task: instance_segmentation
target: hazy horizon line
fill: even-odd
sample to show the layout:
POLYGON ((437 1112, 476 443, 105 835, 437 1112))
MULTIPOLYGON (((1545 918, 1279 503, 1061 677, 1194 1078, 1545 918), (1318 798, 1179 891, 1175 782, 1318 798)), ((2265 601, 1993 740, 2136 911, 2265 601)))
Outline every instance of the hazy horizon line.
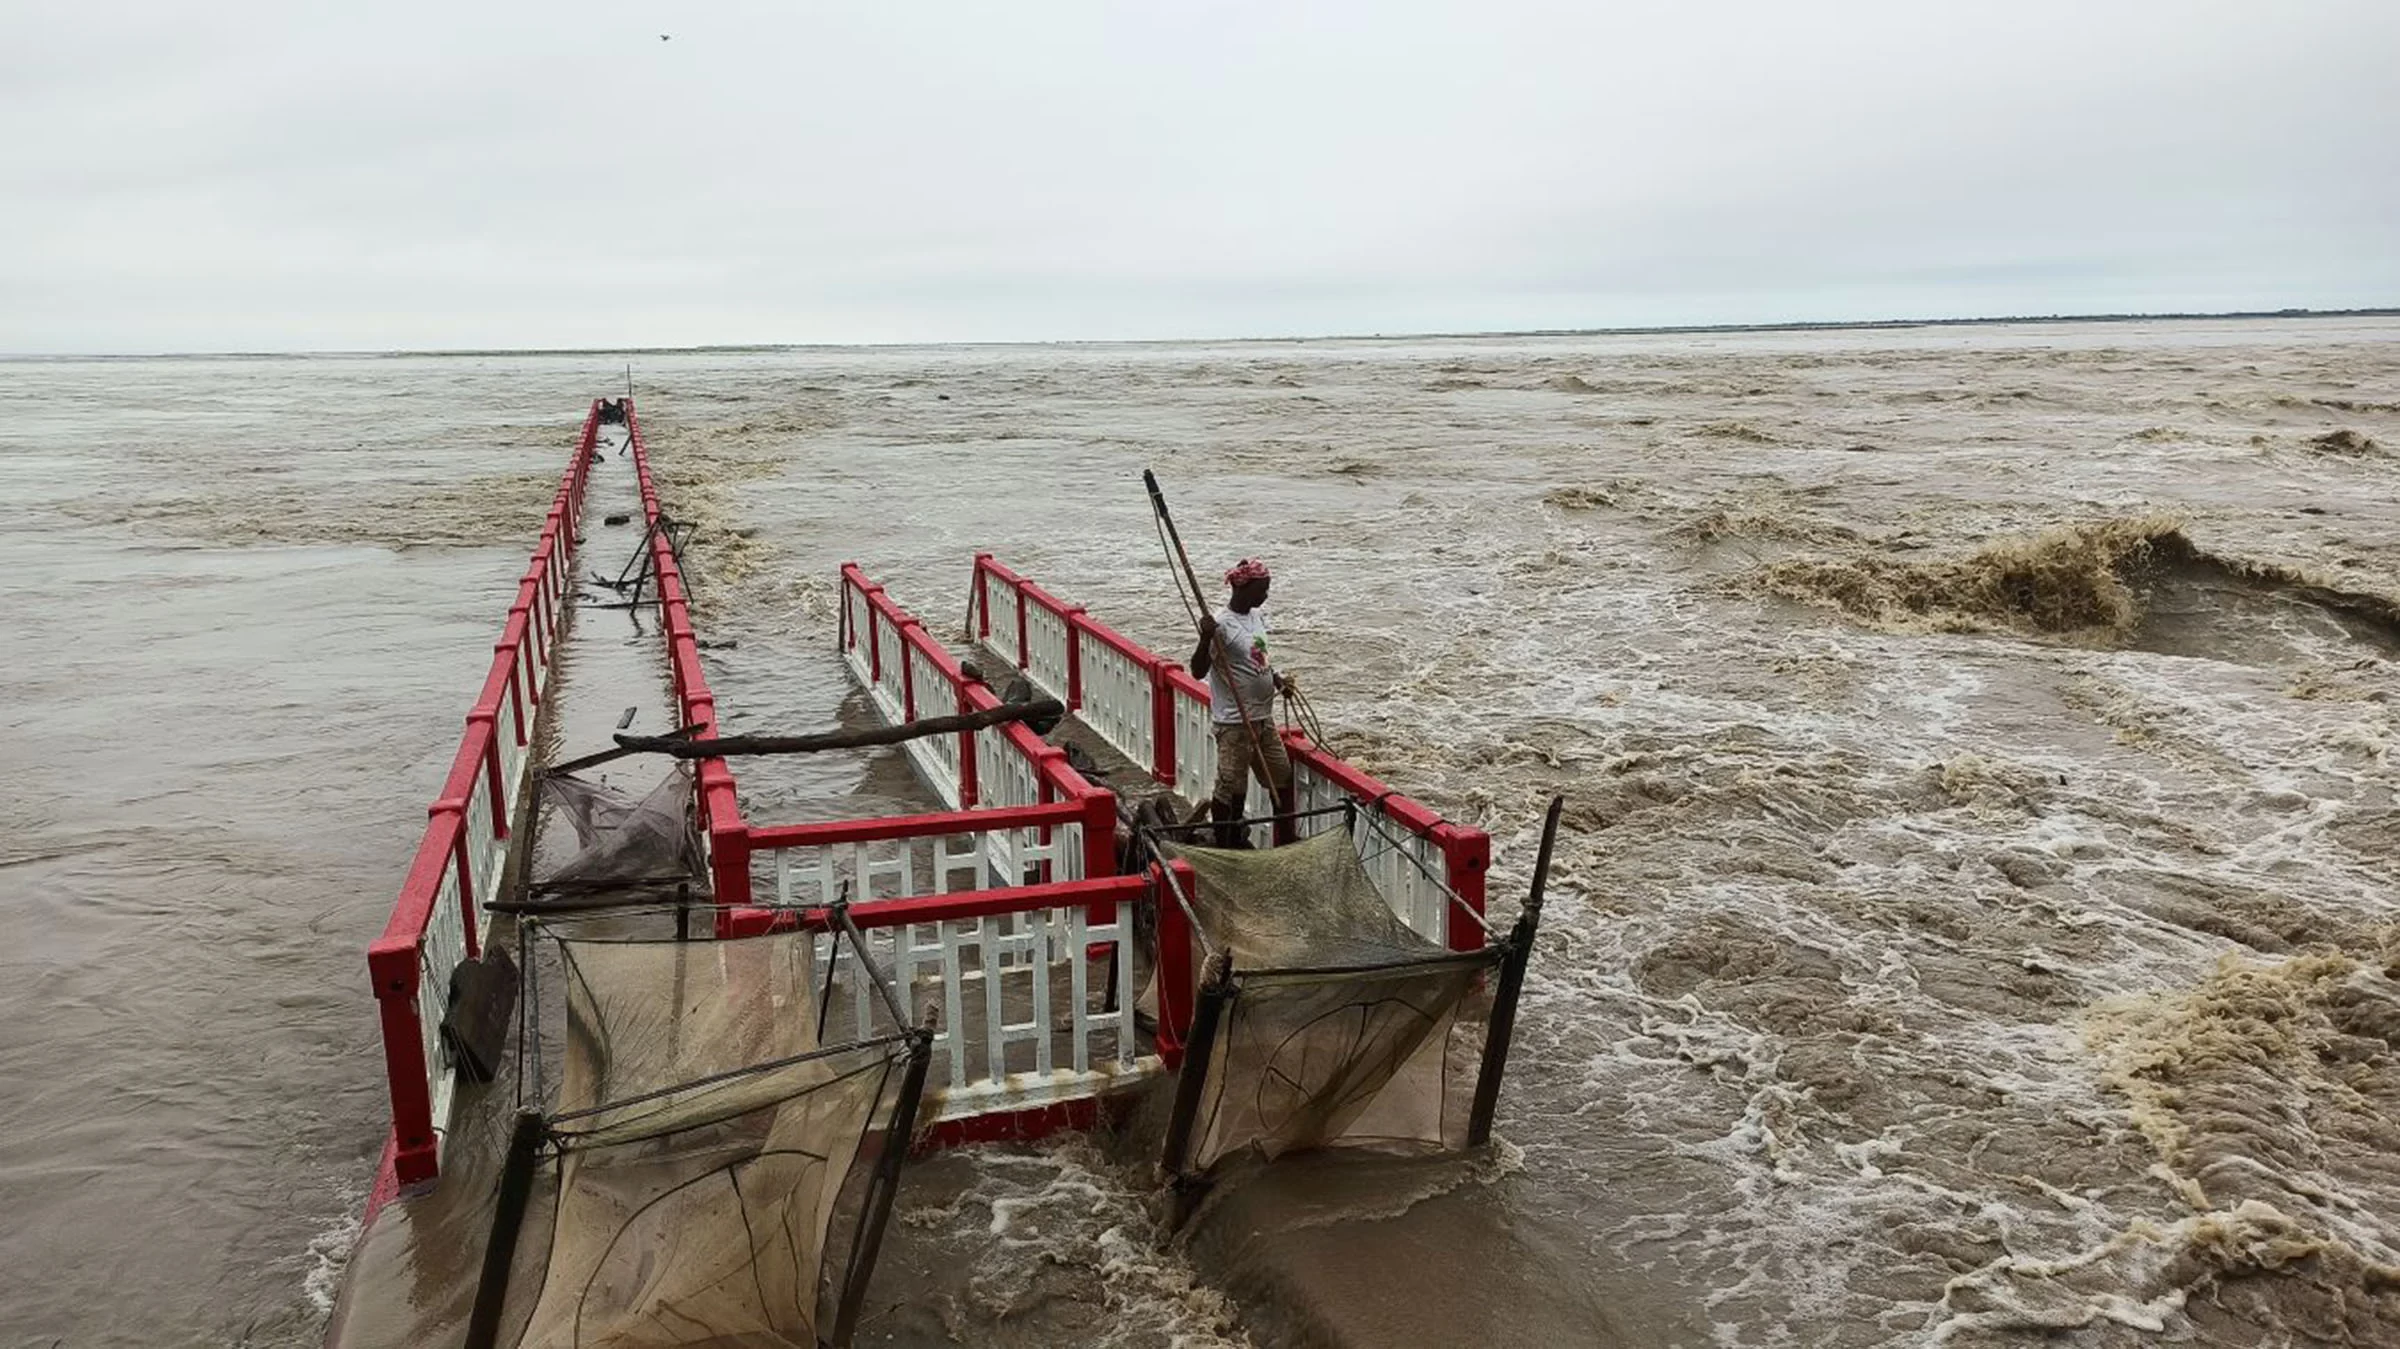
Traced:
POLYGON ((718 354, 785 351, 940 348, 1085 347, 1354 342, 1829 331, 1863 331, 2053 323, 2111 323, 2308 318, 2400 317, 2400 305, 2322 309, 2297 307, 2268 310, 2182 311, 2032 314, 1842 320, 1787 320, 1737 323, 1673 324, 1556 328, 1327 333, 1307 335, 834 342, 747 342, 657 346, 334 348, 279 350, 101 351, 46 353, 0 353, 0 362, 115 360, 464 357, 718 354))

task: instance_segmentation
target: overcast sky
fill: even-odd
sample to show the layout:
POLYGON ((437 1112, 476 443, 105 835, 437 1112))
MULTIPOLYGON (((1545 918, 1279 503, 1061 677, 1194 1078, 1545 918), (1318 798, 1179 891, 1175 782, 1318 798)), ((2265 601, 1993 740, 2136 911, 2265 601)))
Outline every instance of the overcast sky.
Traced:
POLYGON ((0 352, 248 350, 1230 336, 1471 330, 2019 313, 2400 304, 2400 0, 1660 3, 1372 2, 844 3, 127 4, 0 0, 0 352))

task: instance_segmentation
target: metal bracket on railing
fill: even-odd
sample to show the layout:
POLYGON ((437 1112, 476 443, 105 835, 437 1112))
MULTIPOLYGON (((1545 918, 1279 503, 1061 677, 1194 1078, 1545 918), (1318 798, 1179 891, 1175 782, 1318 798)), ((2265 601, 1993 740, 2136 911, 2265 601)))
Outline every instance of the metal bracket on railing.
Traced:
MULTIPOLYGON (((874 986, 897 1025, 910 1034, 918 1033, 911 1025, 904 1005, 887 975, 871 958, 863 935, 850 917, 848 900, 844 898, 831 907, 829 914, 832 923, 849 936, 857 953, 857 961, 874 986)), ((930 1030, 922 1032, 930 1037, 930 1030)))
MULTIPOLYGON (((829 1012, 842 938, 844 932, 857 933, 848 918, 851 888, 849 880, 845 879, 837 895, 827 910, 832 920, 829 926, 828 961, 823 979, 817 1019, 818 1031, 821 1036, 829 1012)), ((860 956, 863 963, 864 949, 860 946, 860 956)))

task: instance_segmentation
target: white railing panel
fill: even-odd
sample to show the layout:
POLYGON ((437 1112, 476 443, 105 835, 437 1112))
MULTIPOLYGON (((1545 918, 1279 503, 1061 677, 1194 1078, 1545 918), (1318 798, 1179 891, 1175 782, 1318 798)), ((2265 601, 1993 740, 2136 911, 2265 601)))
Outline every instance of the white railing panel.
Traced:
POLYGON ((931 874, 934 892, 938 894, 982 888, 988 862, 983 842, 977 835, 956 835, 966 840, 964 848, 951 848, 949 838, 932 839, 932 859, 931 874), (952 878, 962 873, 968 878, 965 885, 953 885, 952 878))
MULTIPOLYGON (((963 808, 963 784, 958 737, 954 733, 906 741, 906 748, 919 774, 950 810, 963 808)), ((945 672, 920 648, 912 644, 905 649, 914 691, 917 720, 955 715, 964 711, 956 689, 945 672)))
MULTIPOLYGON (((866 657, 869 625, 872 620, 872 607, 864 590, 846 581, 843 585, 843 602, 847 619, 843 656, 855 670, 863 672, 868 668, 866 657)), ((861 683, 866 682, 862 672, 861 683)))
POLYGON ((439 1028, 448 1011, 451 974, 466 957, 465 929, 455 864, 446 866, 419 949, 419 978, 415 996, 417 1020, 424 1062, 430 1075, 431 1117, 438 1145, 446 1139, 456 1078, 439 1028))
POLYGON ((523 795, 529 747, 518 742, 515 733, 515 717, 511 708, 504 704, 496 721, 495 731, 504 797, 502 814, 513 829, 517 818, 516 812, 523 795))
POLYGON ((1086 631, 1077 630, 1084 700, 1078 715, 1111 746, 1145 772, 1155 768, 1157 754, 1150 671, 1107 642, 1086 631))
POLYGON ((473 778, 474 786, 465 804, 462 817, 475 910, 482 914, 487 903, 496 896, 507 857, 507 842, 495 834, 492 802, 487 765, 479 756, 473 778))
POLYGON ((1052 841, 1041 843, 1039 827, 970 831, 905 838, 761 848, 761 854, 770 855, 776 904, 801 907, 831 904, 843 898, 858 902, 970 891, 1022 883, 1029 869, 1051 862, 1055 880, 1081 879, 1081 825, 1063 822, 1052 827, 1052 841))
POLYGON ((862 626, 859 644, 842 652, 842 657, 856 684, 863 689, 871 688, 869 657, 864 634, 865 630, 862 626))
POLYGON ((1178 691, 1172 694, 1177 765, 1175 788, 1189 802, 1204 803, 1212 797, 1217 770, 1217 760, 1214 730, 1207 701, 1178 691))
POLYGON ((1419 840, 1413 835, 1401 831, 1379 813, 1362 807, 1353 840, 1365 867, 1396 916, 1415 931, 1438 944, 1446 941, 1446 932, 1442 930, 1442 906, 1437 895, 1428 894, 1412 855, 1419 840))
MULTIPOLYGON (((1447 946, 1449 938, 1450 899, 1446 888, 1433 878, 1447 874, 1447 860, 1431 837, 1411 831, 1369 801, 1354 802, 1356 822, 1351 836, 1364 866, 1397 917, 1428 940, 1447 946)), ((1296 808, 1303 812, 1339 806, 1351 799, 1340 786, 1297 761, 1294 765, 1296 808)), ((1307 836, 1340 826, 1341 816, 1328 815, 1302 819, 1298 831, 1307 836)))
POLYGON ((879 612, 874 616, 875 654, 879 668, 875 672, 871 693, 885 719, 892 724, 904 724, 907 720, 902 680, 905 654, 900 628, 886 613, 879 612))
POLYGON ((1041 605, 1028 602, 1026 606, 1026 676, 1042 691, 1063 702, 1068 700, 1070 688, 1068 657, 1069 629, 1064 617, 1041 605))
MULTIPOLYGON (((866 928, 868 956, 889 973, 906 1007, 937 1007, 930 1115, 936 1121, 1075 1100, 1115 1090, 1160 1067, 1156 1056, 1142 1054, 1134 1017, 1131 904, 1117 904, 1112 922, 1090 922, 1082 906, 1039 909, 981 919, 866 928), (1110 965, 1095 966, 1084 954, 1099 942, 1109 944, 1119 1007, 1100 1007, 1110 982, 1110 965)), ((835 965, 835 985, 849 984, 849 1006, 858 1026, 888 1026, 888 1011, 848 954, 835 965)), ((817 966, 825 967, 827 936, 818 938, 817 966)))
MULTIPOLYGON (((1178 691, 1174 696, 1177 761, 1175 790, 1187 800, 1202 805, 1212 799, 1219 767, 1215 724, 1207 701, 1178 691)), ((1243 809, 1246 816, 1260 818, 1277 813, 1274 799, 1253 770, 1249 775, 1243 809)), ((1269 836, 1264 825, 1254 831, 1254 843, 1264 847, 1269 836)), ((1263 734, 1279 734, 1268 728, 1263 734)))
POLYGON ((851 845, 852 863, 858 882, 853 898, 860 902, 913 897, 917 894, 915 856, 909 840, 894 840, 879 850, 868 844, 851 845))
POLYGON ((1053 842, 1045 847, 1053 863, 1053 879, 1059 881, 1073 881, 1087 879, 1085 872, 1085 850, 1082 845, 1084 827, 1080 822, 1064 824, 1053 829, 1053 842))

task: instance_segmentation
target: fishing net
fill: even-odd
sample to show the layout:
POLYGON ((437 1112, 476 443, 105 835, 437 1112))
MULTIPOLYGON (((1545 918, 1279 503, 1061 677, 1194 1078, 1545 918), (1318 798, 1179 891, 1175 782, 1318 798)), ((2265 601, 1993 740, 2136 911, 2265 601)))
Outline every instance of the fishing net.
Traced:
POLYGON ((1182 1170, 1188 1175, 1245 1152, 1271 1159, 1287 1152, 1336 1144, 1424 1150, 1459 1148, 1467 1142, 1467 1096, 1475 1061, 1463 1044, 1461 1006, 1505 955, 1500 948, 1455 954, 1416 934, 1395 915, 1365 870, 1346 831, 1327 831, 1288 846, 1260 851, 1168 846, 1195 871, 1194 916, 1207 946, 1232 954, 1232 984, 1209 1044, 1189 1046, 1186 1071, 1197 1063, 1203 1073, 1182 1170))
POLYGON ((645 795, 637 798, 624 791, 567 774, 543 776, 541 790, 546 801, 558 808, 573 830, 579 845, 574 856, 539 879, 545 885, 588 885, 598 883, 672 880, 697 875, 702 871, 698 841, 690 820, 692 787, 688 768, 676 763, 645 795))
POLYGON ((790 932, 734 940, 693 942, 560 938, 555 945, 568 1008, 561 1077, 547 1132, 559 1155, 557 1195, 546 1271, 517 1343, 526 1349, 815 1346, 829 1333, 844 1293, 871 1263, 874 1175, 906 1142, 897 1136, 913 1108, 909 1041, 897 1035, 833 1045, 820 1044, 810 933, 790 932))

